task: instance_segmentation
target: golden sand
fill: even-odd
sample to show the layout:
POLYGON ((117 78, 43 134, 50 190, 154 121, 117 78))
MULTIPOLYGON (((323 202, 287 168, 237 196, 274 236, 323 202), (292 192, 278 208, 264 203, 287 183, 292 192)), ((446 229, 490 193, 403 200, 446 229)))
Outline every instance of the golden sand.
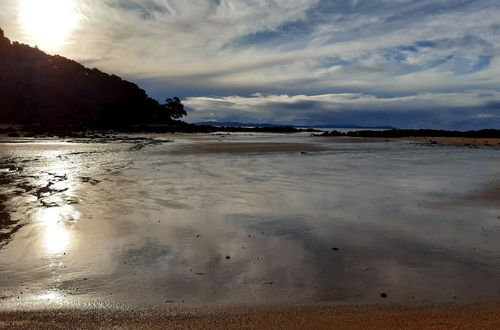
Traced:
POLYGON ((468 146, 466 145, 477 146, 500 146, 500 138, 476 138, 442 137, 434 137, 430 138, 424 137, 417 137, 413 138, 402 138, 402 140, 408 140, 426 143, 434 144, 457 145, 461 145, 468 146))
POLYGON ((500 328, 500 305, 455 305, 457 306, 425 307, 340 306, 317 306, 286 308, 232 309, 217 311, 188 312, 152 310, 114 310, 110 309, 84 310, 53 310, 0 312, 0 328, 17 329, 72 329, 77 328, 86 329, 107 328, 130 329, 496 329, 500 328))
POLYGON ((325 137, 324 139, 329 142, 340 143, 386 142, 403 141, 412 141, 427 144, 447 145, 468 146, 493 146, 500 147, 500 138, 476 138, 454 137, 418 137, 384 138, 376 138, 354 137, 325 137))

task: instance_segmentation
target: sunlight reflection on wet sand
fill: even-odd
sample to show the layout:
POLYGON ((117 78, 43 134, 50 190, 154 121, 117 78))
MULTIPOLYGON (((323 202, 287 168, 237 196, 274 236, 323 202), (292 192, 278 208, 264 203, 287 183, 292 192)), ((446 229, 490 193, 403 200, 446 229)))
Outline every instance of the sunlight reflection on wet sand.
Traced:
MULTIPOLYGON (((494 238, 500 230, 499 205, 463 197, 499 180, 498 165, 500 154, 496 149, 433 149, 406 144, 366 143, 311 147, 307 154, 290 147, 288 152, 250 153, 198 153, 195 146, 202 141, 192 142, 186 152, 176 155, 175 151, 182 143, 131 151, 128 145, 57 144, 16 148, 14 159, 24 167, 10 189, 20 186, 25 193, 13 199, 18 207, 12 216, 29 221, 0 252, 0 296, 16 298, 20 279, 29 290, 26 296, 68 303, 80 299, 115 302, 196 304, 309 302, 328 301, 355 303, 379 301, 381 292, 389 293, 390 303, 448 302, 458 296, 462 300, 485 300, 500 296, 498 252, 500 243, 494 238)), ((297 138, 278 136, 274 142, 285 143, 297 141, 299 147, 312 142, 306 137, 297 138)), ((256 137, 237 137, 246 144, 256 137)))
POLYGON ((48 220, 45 226, 44 245, 48 253, 53 255, 58 254, 64 253, 64 252, 68 246, 70 239, 70 235, 69 231, 65 228, 63 224, 57 221, 56 222, 48 220))

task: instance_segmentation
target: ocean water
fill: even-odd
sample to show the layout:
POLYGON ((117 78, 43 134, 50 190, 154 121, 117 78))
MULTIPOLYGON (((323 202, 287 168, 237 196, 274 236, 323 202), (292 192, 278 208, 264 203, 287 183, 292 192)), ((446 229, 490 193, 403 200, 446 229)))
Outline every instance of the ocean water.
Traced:
POLYGON ((240 304, 255 305, 330 302, 344 304, 384 303, 407 304, 427 304, 499 300, 500 293, 500 149, 445 146, 426 146, 404 141, 397 142, 333 143, 330 139, 300 135, 149 135, 145 139, 63 140, 9 140, 0 142, 0 306, 77 305, 104 303, 190 306, 240 304))

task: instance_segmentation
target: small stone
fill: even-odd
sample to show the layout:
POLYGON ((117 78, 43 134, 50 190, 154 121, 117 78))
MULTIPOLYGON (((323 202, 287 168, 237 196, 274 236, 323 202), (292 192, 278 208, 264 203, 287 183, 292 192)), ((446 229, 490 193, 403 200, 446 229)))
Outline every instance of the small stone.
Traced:
POLYGON ((386 293, 382 293, 381 292, 380 297, 385 298, 389 297, 388 296, 386 293))

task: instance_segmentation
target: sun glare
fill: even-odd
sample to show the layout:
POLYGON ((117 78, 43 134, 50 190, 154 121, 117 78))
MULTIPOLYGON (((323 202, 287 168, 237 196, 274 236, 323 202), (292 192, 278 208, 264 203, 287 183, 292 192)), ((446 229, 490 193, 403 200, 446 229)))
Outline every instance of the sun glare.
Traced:
POLYGON ((43 225, 44 234, 42 243, 49 255, 58 255, 64 253, 71 243, 71 232, 67 226, 69 220, 77 220, 81 215, 70 205, 64 205, 66 206, 40 209, 35 216, 35 219, 43 225))
POLYGON ((64 228, 63 224, 51 222, 47 224, 44 239, 45 239, 44 244, 48 253, 52 255, 55 255, 63 253, 67 247, 69 243, 69 235, 68 231, 64 228))
POLYGON ((78 22, 78 16, 75 10, 73 1, 69 0, 21 0, 20 5, 20 21, 26 33, 30 39, 31 43, 36 45, 43 50, 50 51, 54 51, 62 47, 70 34, 76 26, 78 22))

